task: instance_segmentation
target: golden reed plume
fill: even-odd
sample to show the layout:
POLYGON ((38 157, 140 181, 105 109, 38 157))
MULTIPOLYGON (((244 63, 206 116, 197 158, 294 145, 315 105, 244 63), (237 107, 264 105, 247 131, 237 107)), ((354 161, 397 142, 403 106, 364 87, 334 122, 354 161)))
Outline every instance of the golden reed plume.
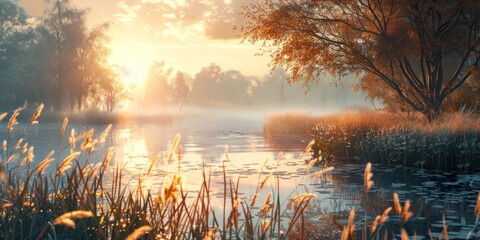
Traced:
POLYGON ((125 240, 136 240, 138 239, 152 230, 152 227, 147 225, 138 228, 132 233, 128 236, 127 237, 125 240))
POLYGON ((65 117, 63 123, 61 127, 61 130, 60 135, 61 139, 63 139, 66 128, 68 124, 68 119, 69 118, 65 117))
POLYGON ((381 224, 383 224, 389 218, 388 215, 391 212, 392 208, 393 207, 386 208, 382 215, 377 215, 371 226, 370 232, 372 233, 376 230, 378 225, 381 224))
POLYGON ((57 170, 57 175, 61 175, 67 170, 72 167, 72 161, 80 155, 80 152, 76 152, 72 153, 64 159, 58 167, 57 170))
POLYGON ((312 177, 317 177, 332 171, 336 168, 333 167, 329 167, 325 168, 310 175, 312 177))
POLYGON ((370 179, 373 177, 373 173, 371 173, 371 163, 368 163, 365 169, 364 178, 364 183, 365 191, 368 192, 373 185, 375 183, 370 179))
POLYGON ((101 143, 105 142, 105 140, 108 134, 112 127, 112 124, 109 124, 102 133, 98 139, 98 142, 101 143))
POLYGON ((17 118, 21 110, 22 109, 16 109, 13 113, 9 120, 7 127, 7 131, 10 133, 14 128, 14 126, 18 125, 18 123, 17 118))
POLYGON ((93 217, 94 216, 92 212, 88 211, 77 210, 79 211, 74 211, 66 213, 56 218, 53 223, 55 225, 63 225, 70 228, 75 228, 75 222, 72 220, 87 218, 93 217))
POLYGON ((203 240, 212 240, 215 232, 216 232, 216 228, 212 228, 212 229, 205 233, 203 240))
POLYGON ((341 238, 342 240, 346 240, 350 239, 353 234, 355 227, 354 220, 355 214, 355 210, 353 209, 351 209, 348 219, 348 221, 347 226, 344 227, 342 231, 342 235, 341 238))
POLYGON ((405 229, 402 228, 401 233, 401 240, 409 240, 409 237, 405 229))
POLYGON ((6 117, 8 113, 7 112, 3 112, 5 113, 0 114, 0 121, 1 121, 6 117))
POLYGON ((401 218, 403 223, 405 223, 409 218, 413 216, 413 213, 409 211, 410 205, 410 200, 407 199, 403 208, 402 207, 399 200, 398 194, 395 192, 394 191, 393 198, 395 211, 401 218))
POLYGON ((298 195, 291 199, 290 203, 288 204, 294 204, 295 202, 307 200, 308 202, 311 198, 315 198, 317 196, 314 194, 309 193, 306 193, 298 195))
POLYGON ((259 216, 263 216, 267 214, 270 210, 274 206, 272 200, 271 202, 272 192, 270 192, 267 197, 264 203, 260 209, 259 216))
POLYGON ((39 105, 36 111, 32 117, 30 121, 30 124, 33 125, 38 124, 38 121, 37 120, 41 114, 42 111, 44 107, 44 104, 43 103, 39 105))

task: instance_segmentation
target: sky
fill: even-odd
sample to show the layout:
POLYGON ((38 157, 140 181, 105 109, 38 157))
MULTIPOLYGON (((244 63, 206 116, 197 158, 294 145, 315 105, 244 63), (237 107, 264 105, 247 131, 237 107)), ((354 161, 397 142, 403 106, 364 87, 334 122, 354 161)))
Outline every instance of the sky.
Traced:
MULTIPOLYGON (((165 61, 169 67, 186 72, 192 76, 202 68, 212 63, 216 63, 224 69, 234 69, 239 70, 246 75, 262 76, 268 74, 270 69, 267 65, 270 61, 269 56, 258 56, 260 46, 242 42, 239 36, 240 32, 233 27, 240 26, 245 22, 240 14, 242 5, 251 4, 259 0, 117 0, 70 0, 71 5, 81 8, 88 8, 90 12, 88 24, 92 26, 107 22, 111 24, 109 31, 112 63, 117 64, 126 70, 124 78, 127 83, 135 83, 139 86, 143 85, 148 69, 153 61, 165 61)), ((35 16, 40 16, 49 5, 43 0, 21 0, 21 4, 26 8, 27 12, 35 16)), ((55 0, 49 0, 50 4, 55 0)))

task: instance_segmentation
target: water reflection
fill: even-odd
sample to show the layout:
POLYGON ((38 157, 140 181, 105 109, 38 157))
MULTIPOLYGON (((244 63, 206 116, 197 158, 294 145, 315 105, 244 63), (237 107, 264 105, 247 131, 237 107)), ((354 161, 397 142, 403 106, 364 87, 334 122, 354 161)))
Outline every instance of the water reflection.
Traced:
MULTIPOLYGON (((263 202, 270 191, 275 191, 278 184, 282 203, 286 208, 289 198, 305 192, 315 193, 317 197, 313 202, 309 215, 310 221, 314 226, 321 222, 323 227, 336 227, 324 221, 331 215, 339 216, 339 222, 346 221, 342 216, 352 208, 356 209, 358 216, 365 216, 370 222, 376 214, 381 214, 385 208, 392 205, 392 194, 397 191, 402 201, 409 198, 412 202, 412 211, 415 215, 407 224, 407 229, 415 229, 418 235, 426 235, 429 227, 435 235, 444 227, 441 223, 442 215, 446 217, 452 239, 470 231, 475 220, 473 212, 477 195, 480 190, 480 180, 478 176, 465 174, 437 173, 419 170, 389 167, 377 165, 373 166, 375 184, 368 195, 364 194, 362 185, 365 165, 337 165, 335 171, 317 178, 312 178, 308 175, 319 170, 316 166, 308 171, 302 151, 308 141, 306 137, 279 137, 264 135, 262 131, 262 122, 258 120, 218 119, 190 119, 167 125, 143 124, 131 124, 114 126, 105 145, 98 145, 98 152, 89 159, 100 162, 109 146, 115 146, 116 155, 111 165, 123 168, 122 182, 133 190, 142 179, 142 187, 150 189, 154 193, 160 193, 163 184, 169 183, 175 172, 179 172, 183 179, 184 190, 195 193, 203 182, 202 175, 204 171, 211 176, 212 203, 219 211, 223 208, 224 186, 224 171, 227 176, 226 182, 240 180, 239 194, 244 201, 249 202, 257 191, 258 185, 267 175, 272 174, 271 180, 266 188, 260 191, 257 202, 263 202), (171 162, 167 161, 173 139, 177 133, 181 133, 183 154, 179 162, 177 153, 171 162), (153 159, 157 154, 161 156, 150 176, 145 176, 153 159), (229 161, 225 155, 225 148, 229 146, 229 161), (279 160, 278 157, 280 152, 284 152, 279 160)), ((68 154, 67 139, 59 140, 60 123, 44 123, 30 128, 25 140, 35 147, 36 162, 40 161, 52 149, 56 150, 56 159, 62 159, 68 154)), ((100 134, 106 126, 98 125, 72 125, 67 128, 67 134, 73 127, 79 133, 94 127, 96 135, 100 134)), ((23 133, 21 125, 8 139, 18 139, 23 133)), ((392 217, 389 224, 392 228, 398 228, 398 218, 392 217)), ((7 136, 4 125, 0 125, 0 135, 7 136)))
MULTIPOLYGON (((473 229, 475 220, 474 211, 477 196, 480 189, 480 179, 477 175, 469 174, 436 173, 423 170, 377 165, 373 166, 375 184, 367 195, 364 191, 363 184, 364 165, 338 165, 335 170, 322 179, 318 179, 310 184, 315 190, 319 199, 316 210, 310 212, 312 222, 318 222, 325 215, 332 214, 340 217, 339 223, 346 224, 346 216, 351 208, 355 208, 357 216, 361 216, 357 225, 363 225, 363 221, 371 222, 376 215, 380 215, 386 208, 393 205, 393 192, 398 192, 402 205, 407 198, 412 202, 411 210, 415 215, 406 223, 405 228, 412 232, 415 231, 418 239, 428 238, 429 230, 436 239, 443 228, 442 216, 445 215, 449 233, 450 239, 465 239, 468 233, 473 229)), ((399 233, 400 223, 399 216, 392 216, 386 225, 389 232, 399 233)))

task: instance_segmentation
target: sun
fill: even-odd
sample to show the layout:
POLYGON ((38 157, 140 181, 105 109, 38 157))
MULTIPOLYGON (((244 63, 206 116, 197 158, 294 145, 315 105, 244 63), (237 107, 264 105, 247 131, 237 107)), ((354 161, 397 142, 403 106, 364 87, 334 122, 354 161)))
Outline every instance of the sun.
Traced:
MULTIPOLYGON (((120 69, 120 79, 127 85, 133 84, 139 87, 144 87, 148 71, 149 66, 151 62, 151 57, 144 53, 143 53, 134 47, 128 47, 121 45, 117 44, 113 44, 111 47, 110 63, 119 67, 120 69)), ((129 46, 135 46, 134 44, 129 46)))

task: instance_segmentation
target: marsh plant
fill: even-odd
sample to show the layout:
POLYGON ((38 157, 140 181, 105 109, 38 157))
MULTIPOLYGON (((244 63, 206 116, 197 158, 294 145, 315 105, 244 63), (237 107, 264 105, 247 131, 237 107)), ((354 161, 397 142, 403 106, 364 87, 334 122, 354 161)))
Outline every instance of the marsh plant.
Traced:
MULTIPOLYGON (((1 150, 0 175, 0 239, 210 239, 306 239, 318 236, 318 232, 312 231, 306 215, 317 195, 307 192, 294 196, 284 203, 280 201, 281 187, 279 181, 272 172, 266 175, 262 174, 265 163, 258 176, 258 183, 255 193, 251 198, 243 197, 239 191, 239 178, 235 180, 227 175, 225 167, 223 173, 223 206, 213 206, 213 192, 210 184, 211 176, 206 168, 203 172, 201 185, 197 191, 184 191, 181 172, 172 172, 170 177, 159 190, 143 186, 143 181, 157 170, 158 157, 153 158, 148 169, 137 180, 136 185, 132 189, 131 182, 124 182, 123 167, 114 161, 114 148, 109 148, 101 159, 97 159, 96 150, 107 147, 104 142, 112 126, 108 126, 101 134, 96 135, 92 129, 78 135, 74 129, 67 133, 68 118, 64 120, 59 132, 60 150, 63 154, 56 154, 53 150, 37 162, 33 147, 25 141, 29 128, 37 123, 43 107, 41 104, 27 125, 20 138, 15 140, 10 139, 12 132, 16 130, 18 123, 17 118, 23 109, 16 109, 10 116, 7 126, 7 135, 1 150), (257 199, 265 199, 261 203, 257 199)), ((341 233, 341 239, 387 239, 390 235, 380 236, 379 232, 383 225, 391 215, 391 206, 378 216, 368 226, 366 222, 361 231, 356 226, 354 208, 349 213, 347 226, 336 223, 341 233)), ((393 194, 395 214, 399 214, 402 240, 408 237, 403 225, 411 216, 409 200, 401 206, 398 195, 393 194)), ((176 135, 166 161, 172 164, 182 163, 182 150, 180 146, 180 135, 176 135)), ((365 170, 364 192, 368 192, 373 185, 371 164, 368 164, 365 170)), ((313 178, 325 176, 335 168, 328 167, 310 175, 313 178)), ((475 211, 478 220, 480 213, 480 196, 475 211)), ((0 115, 0 121, 7 117, 5 113, 0 115)), ((447 236, 447 225, 442 235, 447 236)), ((225 156, 228 160, 228 147, 225 152, 225 156)))
POLYGON ((389 165, 397 165, 446 171, 466 171, 480 168, 480 120, 467 114, 454 114, 446 116, 433 123, 427 123, 417 120, 410 120, 404 119, 397 115, 387 113, 366 111, 353 111, 339 114, 316 117, 305 114, 281 114, 268 117, 265 127, 266 131, 269 135, 292 133, 301 134, 310 134, 312 139, 306 150, 312 153, 313 159, 320 158, 325 161, 332 161, 356 163, 361 163, 367 161, 389 165), (285 133, 284 128, 289 130, 285 133))
MULTIPOLYGON (((164 182, 160 189, 147 189, 142 184, 145 178, 155 173, 158 156, 153 158, 148 169, 137 181, 135 187, 130 186, 132 182, 124 182, 123 168, 112 160, 114 156, 114 148, 109 148, 100 160, 95 153, 100 148, 105 148, 104 142, 112 126, 108 126, 98 137, 92 129, 79 134, 73 129, 67 133, 68 118, 64 120, 59 132, 61 155, 52 151, 38 161, 34 153, 34 147, 25 142, 29 128, 37 123, 43 106, 41 104, 18 140, 10 139, 18 124, 17 118, 23 109, 17 109, 10 116, 7 126, 7 135, 1 150, 0 175, 1 179, 0 190, 0 239, 220 239, 238 238, 247 239, 285 238, 294 228, 296 222, 302 219, 303 214, 314 194, 301 194, 292 198, 288 204, 291 210, 287 212, 280 202, 280 187, 272 173, 265 176, 259 175, 259 183, 255 195, 250 199, 241 198, 238 191, 239 181, 228 177, 225 169, 223 173, 224 197, 220 213, 212 203, 213 194, 210 185, 210 175, 207 169, 203 170, 202 183, 198 191, 190 192, 184 190, 180 172, 173 173, 168 182, 164 182), (263 203, 257 201, 264 192, 270 186, 271 192, 263 203), (61 159, 54 159, 64 155, 61 159)), ((166 161, 175 164, 173 160, 176 155, 180 166, 182 154, 179 134, 174 140, 166 161)), ((0 121, 6 118, 7 113, 2 113, 0 121)), ((228 148, 224 154, 228 160, 228 148)))

